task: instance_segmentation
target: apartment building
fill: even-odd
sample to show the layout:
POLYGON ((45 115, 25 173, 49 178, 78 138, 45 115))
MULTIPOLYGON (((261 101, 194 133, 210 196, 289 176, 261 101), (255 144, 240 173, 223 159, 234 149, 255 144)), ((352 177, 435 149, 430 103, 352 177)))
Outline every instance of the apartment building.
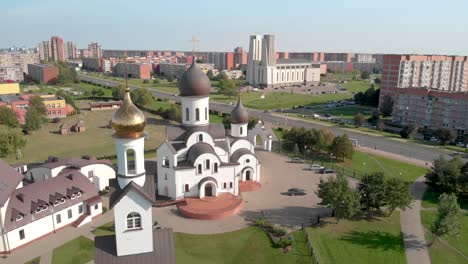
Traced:
POLYGON ((117 76, 120 76, 125 77, 126 75, 131 78, 148 79, 152 78, 151 77, 151 69, 152 69, 150 64, 128 63, 123 62, 119 62, 114 66, 113 70, 113 74, 117 76))
POLYGON ((42 83, 47 84, 56 82, 58 79, 59 71, 57 67, 49 65, 43 64, 28 64, 28 76, 33 80, 39 83, 42 83))

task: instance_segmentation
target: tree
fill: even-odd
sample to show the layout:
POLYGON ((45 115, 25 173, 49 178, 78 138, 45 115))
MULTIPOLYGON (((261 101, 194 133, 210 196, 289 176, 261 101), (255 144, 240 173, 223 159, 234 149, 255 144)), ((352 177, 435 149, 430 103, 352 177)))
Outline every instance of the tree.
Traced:
POLYGON ((396 208, 404 209, 410 206, 412 199, 410 188, 410 184, 400 179, 401 178, 391 177, 386 180, 386 188, 385 193, 384 204, 386 204, 388 211, 388 215, 391 215, 396 208))
POLYGON ((433 239, 429 246, 431 246, 436 238, 446 234, 457 234, 461 228, 458 215, 460 210, 459 206, 457 202, 457 198, 455 194, 447 194, 443 193, 439 198, 439 202, 438 206, 436 219, 435 219, 430 228, 433 235, 433 239))
POLYGON ((146 88, 140 88, 134 90, 130 93, 132 101, 138 106, 145 106, 150 104, 154 102, 154 100, 153 96, 150 91, 146 88))
POLYGON ((335 210, 335 215, 338 223, 340 219, 344 218, 348 219, 352 217, 357 213, 359 206, 359 195, 356 190, 352 189, 349 185, 348 180, 342 175, 338 174, 336 178, 330 178, 327 180, 323 180, 321 177, 316 194, 322 201, 319 203, 335 210))
POLYGON ((359 127, 363 125, 365 121, 365 118, 363 114, 361 113, 357 113, 354 117, 354 123, 356 127, 359 127))
POLYGON ((379 131, 383 131, 385 127, 385 123, 381 120, 378 120, 376 125, 376 129, 379 131))
POLYGON ((363 79, 368 79, 370 75, 369 72, 365 71, 362 71, 360 76, 362 80, 363 79))
POLYGON ((65 102, 73 107, 76 112, 76 113, 80 113, 80 109, 79 108, 75 103, 72 96, 68 93, 62 90, 58 90, 56 94, 57 98, 58 97, 64 98, 65 102))
POLYGON ((238 92, 234 81, 230 79, 221 79, 219 82, 219 89, 223 95, 230 97, 236 96, 238 92))
POLYGON ((440 128, 434 131, 434 135, 440 140, 440 145, 444 145, 448 142, 452 141, 454 138, 453 134, 452 133, 449 129, 444 128, 440 128))
POLYGON ((381 79, 379 78, 375 78, 374 81, 375 84, 380 84, 381 83, 381 79))
POLYGON ((354 152, 354 151, 352 143, 347 134, 342 134, 344 135, 335 137, 331 145, 330 150, 336 157, 342 160, 347 159, 345 158, 351 159, 354 152))
POLYGON ((228 78, 228 76, 226 72, 222 72, 218 74, 218 78, 220 81, 223 80, 227 80, 228 78))
POLYGON ((168 117, 169 119, 177 122, 181 122, 182 120, 181 108, 180 105, 172 104, 169 110, 168 111, 168 117))
POLYGON ((393 109, 394 101, 392 97, 388 95, 385 95, 383 98, 382 103, 380 106, 380 111, 383 117, 391 116, 393 111, 393 109))
POLYGON ((335 135, 326 128, 324 127, 320 129, 320 133, 322 134, 324 139, 324 143, 321 147, 321 150, 324 151, 328 150, 330 147, 335 137, 335 135))
POLYGON ((208 70, 207 75, 207 76, 211 81, 214 77, 213 70, 208 70))
POLYGON ((59 62, 55 63, 55 66, 58 67, 59 73, 58 82, 62 84, 65 84, 73 82, 79 82, 79 79, 76 72, 74 68, 65 62, 59 62))
POLYGON ((43 116, 47 114, 47 109, 41 97, 37 95, 30 97, 29 102, 29 108, 34 108, 39 115, 43 115, 43 116))
POLYGON ((0 108, 0 125, 5 125, 11 128, 14 128, 19 127, 19 123, 16 115, 14 111, 7 107, 3 106, 1 107, 0 108))
POLYGON ((415 128, 416 127, 412 124, 406 126, 404 126, 402 130, 400 132, 400 136, 403 138, 410 138, 412 133, 414 132, 415 128))
POLYGON ((153 84, 159 84, 160 83, 160 79, 156 78, 153 80, 153 84))
POLYGON ((123 100, 125 93, 126 88, 125 86, 121 84, 121 85, 112 88, 112 96, 114 100, 123 100))
POLYGON ((376 125, 378 122, 380 118, 378 113, 377 111, 373 111, 371 116, 368 120, 368 122, 374 125, 376 125))
POLYGON ((230 129, 231 127, 230 115, 226 114, 225 115, 224 113, 222 122, 225 128, 226 129, 230 129))
POLYGON ((0 156, 6 156, 15 153, 20 153, 20 149, 26 146, 26 140, 21 130, 17 128, 12 128, 5 125, 0 125, 0 156))
POLYGON ((380 210, 380 207, 384 205, 385 200, 386 190, 385 177, 383 172, 373 172, 375 173, 365 174, 361 180, 358 187, 361 199, 361 205, 369 211, 380 210))
POLYGON ((104 95, 104 91, 102 89, 98 88, 94 88, 91 92, 92 95, 96 97, 100 97, 104 95))
POLYGON ((259 123, 260 119, 255 117, 250 117, 248 123, 248 130, 252 129, 259 123))
POLYGON ((36 108, 32 107, 30 107, 27 112, 25 120, 25 124, 24 126, 25 130, 29 132, 32 131, 37 130, 41 128, 43 124, 43 119, 41 115, 37 112, 36 108))
POLYGON ((450 160, 446 160, 445 158, 441 156, 433 162, 431 169, 425 176, 426 182, 430 187, 439 192, 454 193, 460 193, 460 190, 466 189, 466 184, 465 180, 466 175, 463 173, 462 175, 464 164, 460 157, 456 157, 450 160))
POLYGON ((172 83, 174 80, 175 79, 171 76, 168 76, 167 79, 168 82, 172 83))

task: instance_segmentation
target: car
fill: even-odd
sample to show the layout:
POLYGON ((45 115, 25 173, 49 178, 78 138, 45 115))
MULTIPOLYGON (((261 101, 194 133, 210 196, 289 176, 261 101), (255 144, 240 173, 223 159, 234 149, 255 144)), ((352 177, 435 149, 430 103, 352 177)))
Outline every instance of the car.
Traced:
POLYGON ((325 168, 319 171, 321 174, 327 174, 334 173, 337 171, 334 169, 329 168, 325 168))
POLYGON ((309 168, 309 170, 314 171, 319 171, 326 168, 324 168, 324 167, 318 164, 311 164, 309 168))
POLYGON ((307 194, 305 190, 297 188, 290 188, 292 189, 287 189, 289 190, 285 193, 288 195, 291 196, 301 195, 302 196, 307 194))
POLYGON ((456 145, 458 147, 467 147, 467 144, 465 144, 462 142, 457 142, 456 145))
POLYGON ((434 137, 432 137, 428 140, 432 142, 437 142, 438 140, 438 138, 434 137))
POLYGON ((296 157, 297 158, 292 158, 290 161, 290 163, 304 163, 304 160, 300 158, 296 157))

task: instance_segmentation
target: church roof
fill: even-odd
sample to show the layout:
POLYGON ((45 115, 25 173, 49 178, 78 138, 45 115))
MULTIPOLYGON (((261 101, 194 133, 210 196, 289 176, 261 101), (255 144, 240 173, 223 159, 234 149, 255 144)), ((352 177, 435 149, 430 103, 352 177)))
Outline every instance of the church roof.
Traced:
POLYGON ((218 157, 213 147, 209 144, 203 142, 199 142, 195 144, 188 150, 188 151, 186 160, 193 166, 195 161, 200 155, 208 153, 215 155, 217 157, 218 157))
POLYGON ((211 135, 215 139, 224 139, 226 136, 226 132, 223 124, 210 124, 205 126, 196 126, 190 127, 182 125, 177 125, 167 126, 166 136, 168 141, 181 141, 185 142, 193 133, 200 132, 205 132, 211 135))
POLYGON ((205 73, 200 69, 196 63, 194 58, 191 66, 185 71, 180 80, 178 86, 181 96, 208 96, 211 90, 211 82, 205 73))
POLYGON ((153 175, 149 175, 147 174, 145 179, 145 183, 143 187, 142 187, 135 183, 133 181, 125 186, 122 190, 118 183, 118 179, 109 179, 109 194, 110 192, 109 201, 109 209, 112 209, 115 205, 119 201, 131 190, 135 191, 141 195, 151 203, 155 202, 156 195, 156 191, 155 186, 154 179, 153 175))
POLYGON ((243 106, 239 95, 238 103, 237 104, 231 112, 230 116, 230 120, 231 124, 244 124, 249 122, 248 112, 247 111, 243 106))
POLYGON ((105 165, 112 166, 112 162, 109 160, 99 160, 94 157, 88 156, 84 156, 80 158, 67 158, 61 159, 54 157, 49 157, 49 158, 46 162, 46 163, 40 165, 40 167, 45 167, 51 169, 52 169, 63 166, 79 168, 94 164, 103 164, 105 165))
POLYGON ((85 175, 76 169, 65 169, 57 176, 43 181, 32 183, 16 190, 11 194, 11 198, 6 212, 5 223, 5 230, 9 231, 20 227, 30 223, 81 202, 91 200, 95 202, 100 198, 94 186, 85 175), (54 206, 54 202, 65 198, 64 202, 54 206), (71 199, 72 195, 80 191, 81 195, 71 199), (47 205, 47 209, 37 212, 35 211, 39 208, 43 208, 47 205), (20 213, 22 215, 22 219, 18 221, 15 220, 20 213))
POLYGON ((14 169, 4 161, 0 159, 0 206, 3 206, 10 197, 18 185, 22 180, 24 176, 14 169))
POLYGON ((229 159, 233 162, 237 162, 241 156, 248 154, 255 156, 251 151, 245 148, 241 148, 237 150, 231 155, 231 159, 229 159))

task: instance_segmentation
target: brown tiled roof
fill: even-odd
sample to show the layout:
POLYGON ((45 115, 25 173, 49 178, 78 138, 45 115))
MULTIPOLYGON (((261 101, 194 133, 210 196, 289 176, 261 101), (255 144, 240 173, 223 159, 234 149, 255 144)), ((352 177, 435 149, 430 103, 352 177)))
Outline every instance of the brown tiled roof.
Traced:
POLYGON ((116 253, 116 242, 115 235, 103 236, 95 237, 95 256, 94 263, 99 264, 147 264, 151 263, 158 264, 175 264, 176 260, 174 246, 173 232, 172 229, 157 229, 153 230, 153 251, 151 252, 132 255, 122 256, 118 257, 116 253))
POLYGON ((99 160, 94 157, 87 157, 83 156, 82 158, 68 158, 60 159, 52 157, 48 159, 52 161, 46 161, 46 163, 40 165, 40 167, 45 167, 51 169, 53 169, 62 166, 68 166, 72 167, 79 168, 93 164, 103 164, 107 165, 112 166, 112 162, 109 160, 99 160))
POLYGON ((23 179, 23 175, 21 174, 5 162, 2 160, 0 160, 0 206, 3 206, 10 197, 18 185, 22 180, 23 179))
POLYGON ((101 199, 98 194, 94 186, 87 177, 77 170, 68 170, 64 173, 62 173, 55 177, 42 181, 30 184, 16 190, 11 194, 11 198, 6 212, 5 223, 5 230, 9 231, 25 225, 37 220, 74 205, 90 199, 101 199), (55 206, 53 205, 56 200, 64 197, 66 201, 55 206), (47 209, 36 214, 37 207, 47 205, 47 209), (73 193, 79 191, 83 192, 81 196, 71 199, 73 193), (16 221, 16 217, 21 213, 24 216, 22 220, 16 221))
POLYGON ((211 135, 215 139, 224 139, 226 136, 226 132, 223 124, 211 124, 204 126, 196 126, 190 127, 181 125, 173 126, 167 126, 167 141, 181 141, 185 142, 193 133, 202 131, 207 133, 211 135))
POLYGON ((145 179, 145 183, 143 187, 139 186, 139 185, 132 182, 126 186, 122 190, 118 183, 118 179, 109 179, 109 191, 110 195, 109 202, 109 208, 112 209, 115 205, 128 191, 133 190, 141 194, 145 198, 152 203, 154 202, 156 198, 155 177, 147 174, 145 179))

